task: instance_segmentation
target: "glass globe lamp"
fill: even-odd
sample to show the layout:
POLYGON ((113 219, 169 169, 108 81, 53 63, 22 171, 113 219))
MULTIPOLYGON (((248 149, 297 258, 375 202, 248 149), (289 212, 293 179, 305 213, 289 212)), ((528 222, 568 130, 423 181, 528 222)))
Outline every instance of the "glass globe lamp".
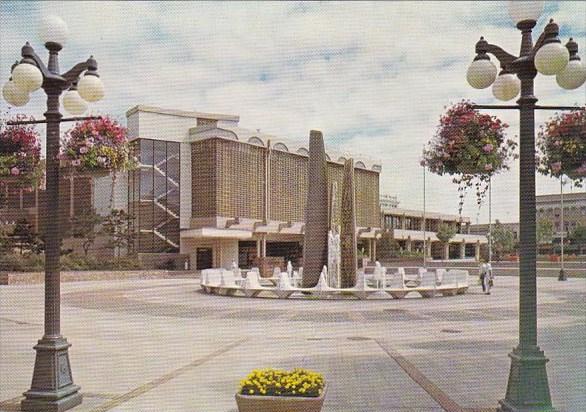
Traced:
POLYGON ((555 75, 563 71, 569 61, 569 52, 565 46, 558 42, 552 42, 544 45, 537 51, 534 61, 537 71, 544 75, 555 75))
POLYGON ((570 90, 575 89, 583 85, 586 81, 586 66, 582 61, 575 59, 577 60, 570 60, 567 65, 563 71, 557 74, 556 79, 559 86, 565 89, 570 90))
POLYGON ((42 86, 43 80, 43 76, 41 72, 35 65, 31 64, 25 62, 17 65, 12 72, 12 78, 14 83, 21 89, 26 92, 33 92, 37 90, 42 86))
POLYGON ((79 94, 82 98, 88 102, 94 102, 98 101, 102 99, 104 95, 104 89, 103 84, 98 76, 91 74, 87 74, 79 80, 77 88, 79 94))
POLYGON ((475 59, 470 65, 467 71, 467 80, 470 85, 474 88, 479 89, 483 89, 488 87, 495 81, 497 74, 497 69, 495 65, 488 59, 475 59))
POLYGON ((508 8, 510 17, 515 24, 517 24, 523 21, 537 21, 541 15, 543 11, 544 7, 544 1, 524 1, 515 0, 509 1, 508 8))
POLYGON ((64 45, 68 37, 69 31, 66 23, 59 17, 55 15, 49 15, 42 18, 39 30, 39 36, 44 44, 51 43, 56 43, 62 46, 64 45))
POLYGON ((7 103, 15 107, 19 107, 23 106, 27 104, 30 98, 29 93, 25 91, 20 88, 10 79, 2 88, 2 93, 3 97, 7 103))
POLYGON ((508 73, 504 73, 499 75, 493 85, 492 91, 494 96, 498 99, 502 101, 508 101, 512 99, 518 95, 520 91, 520 81, 515 74, 508 73))
POLYGON ((68 90, 63 97, 63 106, 67 112, 73 115, 78 115, 82 114, 86 111, 88 106, 85 100, 81 98, 77 90, 68 90))

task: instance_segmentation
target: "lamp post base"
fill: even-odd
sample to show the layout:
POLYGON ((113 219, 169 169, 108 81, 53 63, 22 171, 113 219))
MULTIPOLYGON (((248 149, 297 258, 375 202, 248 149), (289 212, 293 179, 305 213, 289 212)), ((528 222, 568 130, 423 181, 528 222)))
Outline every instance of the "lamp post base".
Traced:
POLYGON ((558 281, 567 281, 567 276, 564 270, 562 269, 561 269, 558 277, 558 281))
POLYGON ((511 365, 506 395, 505 399, 499 401, 498 412, 552 412, 556 410, 552 406, 546 370, 546 364, 548 360, 537 346, 534 347, 521 349, 517 347, 508 355, 511 359, 511 365))
POLYGON ((56 338, 43 337, 34 348, 37 351, 31 388, 23 394, 25 398, 21 403, 21 410, 27 412, 60 412, 68 410, 82 403, 82 396, 79 392, 80 387, 73 383, 68 353, 69 344, 65 338, 60 336, 56 338))

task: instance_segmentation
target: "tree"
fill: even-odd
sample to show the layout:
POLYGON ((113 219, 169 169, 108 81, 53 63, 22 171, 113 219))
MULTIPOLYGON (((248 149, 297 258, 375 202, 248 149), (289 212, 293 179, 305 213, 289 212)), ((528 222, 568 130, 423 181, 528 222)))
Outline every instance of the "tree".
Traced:
POLYGON ((385 261, 390 259, 396 256, 396 252, 400 249, 398 243, 394 238, 392 228, 391 230, 387 230, 382 233, 381 238, 377 240, 377 259, 381 261, 385 261))
POLYGON ((494 226, 493 226, 491 235, 492 247, 495 257, 497 261, 501 260, 504 254, 514 252, 517 248, 517 241, 514 232, 510 229, 501 224, 497 219, 494 226))
POLYGON ((90 249, 94 243, 98 234, 94 227, 102 222, 102 217, 95 212, 93 208, 90 212, 75 216, 70 219, 70 226, 69 235, 75 238, 82 240, 82 246, 85 256, 87 256, 90 249))
POLYGON ((104 218, 102 225, 102 233, 108 236, 109 240, 106 247, 113 249, 117 257, 120 257, 120 251, 125 248, 130 251, 132 251, 136 237, 136 233, 133 229, 132 225, 134 220, 134 216, 124 211, 125 210, 112 209, 111 213, 104 218))
POLYGON ((584 226, 580 225, 575 228, 569 237, 570 242, 578 248, 579 254, 582 254, 583 252, 584 247, 586 247, 586 226, 584 226))
POLYGON ((537 223, 536 232, 537 242, 538 249, 541 244, 551 244, 553 240, 554 232, 554 226, 552 221, 546 218, 541 218, 537 223))
POLYGON ((437 232, 436 233, 437 238, 444 244, 446 244, 454 237, 457 232, 457 231, 456 227, 447 223, 441 223, 438 228, 437 232))
POLYGON ((32 228, 32 225, 24 218, 22 218, 17 221, 15 226, 10 236, 14 245, 18 247, 21 255, 24 253, 24 250, 33 250, 35 245, 35 238, 37 237, 32 228))

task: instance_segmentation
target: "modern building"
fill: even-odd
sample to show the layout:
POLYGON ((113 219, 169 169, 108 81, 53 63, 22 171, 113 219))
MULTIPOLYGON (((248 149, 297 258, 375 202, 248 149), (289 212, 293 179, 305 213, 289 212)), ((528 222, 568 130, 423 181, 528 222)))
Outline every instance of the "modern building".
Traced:
MULTIPOLYGON (((23 188, 15 182, 9 182, 2 185, 0 196, 0 225, 13 226, 18 220, 26 220, 31 226, 34 232, 43 234, 44 219, 46 209, 45 192, 44 188, 23 188)), ((63 173, 59 185, 60 195, 61 227, 65 233, 69 227, 70 219, 92 209, 97 188, 93 178, 87 175, 74 175, 63 173)))
POLYGON ((383 211, 383 226, 393 231, 393 237, 399 244, 402 250, 409 252, 414 251, 423 252, 424 246, 424 239, 426 240, 427 256, 436 259, 446 260, 451 259, 480 259, 481 247, 488 245, 487 239, 485 235, 470 234, 470 218, 456 215, 428 212, 421 211, 395 208, 383 211), (438 239, 437 232, 441 223, 452 225, 456 230, 455 236, 446 244, 438 239))
MULTIPOLYGON (((306 147, 296 147, 274 136, 241 128, 238 116, 164 109, 136 105, 127 112, 129 136, 140 166, 128 176, 128 210, 134 215, 138 241, 135 247, 143 257, 164 252, 188 255, 191 268, 230 267, 234 261, 241 267, 249 267, 270 259, 275 264, 284 264, 288 259, 298 266, 302 257, 305 209, 308 179, 308 151, 306 147)), ((355 159, 357 222, 360 243, 374 257, 377 237, 380 233, 379 185, 380 164, 355 159)), ((328 154, 328 167, 332 220, 339 221, 341 189, 344 157, 328 154)))
POLYGON ((381 211, 384 213, 388 211, 392 211, 392 210, 397 208, 399 204, 399 202, 397 198, 397 196, 393 196, 386 194, 382 194, 380 197, 380 203, 381 211))

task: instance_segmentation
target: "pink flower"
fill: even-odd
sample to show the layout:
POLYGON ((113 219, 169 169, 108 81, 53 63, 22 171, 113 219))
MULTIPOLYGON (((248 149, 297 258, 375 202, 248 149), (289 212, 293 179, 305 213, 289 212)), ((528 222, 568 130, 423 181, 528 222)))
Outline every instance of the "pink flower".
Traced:
POLYGON ((80 166, 81 162, 79 159, 75 159, 77 160, 74 160, 71 162, 72 166, 80 166))
POLYGON ((88 152, 88 148, 86 146, 82 146, 79 150, 80 153, 83 154, 87 153, 88 152))
POLYGON ((484 145, 483 147, 483 151, 487 153, 489 153, 493 151, 494 147, 493 145, 489 143, 489 144, 484 145))
POLYGON ((554 173, 559 173, 557 172, 561 171, 561 162, 555 162, 550 165, 551 169, 554 173))
POLYGON ((10 171, 12 176, 18 176, 20 174, 20 170, 16 167, 13 167, 10 171))
POLYGON ((553 143, 554 145, 558 147, 562 145, 562 142, 559 140, 555 140, 553 143))
POLYGON ((489 171, 493 170, 493 168, 492 164, 485 164, 484 169, 485 171, 489 171))

